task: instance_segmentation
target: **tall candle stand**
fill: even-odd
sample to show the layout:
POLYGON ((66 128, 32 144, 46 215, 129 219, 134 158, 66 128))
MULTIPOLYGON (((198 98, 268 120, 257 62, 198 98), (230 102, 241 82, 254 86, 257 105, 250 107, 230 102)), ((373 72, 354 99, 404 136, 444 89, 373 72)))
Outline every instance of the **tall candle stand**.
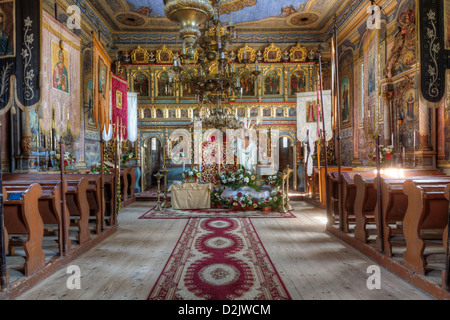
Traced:
POLYGON ((290 211, 293 210, 292 206, 290 205, 289 190, 289 178, 293 171, 292 168, 291 170, 288 164, 286 171, 285 169, 284 174, 286 174, 287 178, 286 179, 286 210, 290 211))
POLYGON ((168 173, 172 170, 170 170, 165 167, 163 170, 160 170, 161 174, 165 175, 164 176, 164 192, 165 190, 164 197, 164 201, 162 205, 163 208, 169 208, 171 207, 171 203, 169 199, 168 200, 167 189, 167 185, 168 185, 167 181, 167 177, 168 173))
POLYGON ((159 171, 158 173, 153 176, 157 179, 158 189, 157 188, 158 197, 158 201, 157 206, 155 210, 157 211, 161 211, 162 209, 160 198, 160 181, 163 176, 159 171))
POLYGON ((286 207, 285 206, 285 186, 286 175, 284 172, 279 174, 279 175, 282 179, 282 193, 281 197, 282 197, 281 205, 279 211, 281 213, 286 213, 287 211, 286 207))

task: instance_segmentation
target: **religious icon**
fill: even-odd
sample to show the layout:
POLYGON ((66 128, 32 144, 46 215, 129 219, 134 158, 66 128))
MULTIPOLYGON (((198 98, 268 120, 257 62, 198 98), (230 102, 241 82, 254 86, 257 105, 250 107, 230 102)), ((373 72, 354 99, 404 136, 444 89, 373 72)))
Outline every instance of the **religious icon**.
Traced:
POLYGON ((266 73, 264 80, 264 84, 265 94, 268 95, 276 95, 280 94, 280 77, 277 71, 273 70, 270 71, 266 73))
POLYGON ((238 111, 238 117, 245 117, 245 109, 243 108, 239 108, 238 111))
POLYGON ((277 108, 276 111, 276 117, 284 117, 284 109, 282 108, 277 108))
POLYGON ((169 79, 169 75, 167 71, 164 71, 160 73, 158 79, 158 95, 161 96, 171 96, 171 92, 168 87, 169 79))
POLYGON ((156 111, 156 118, 162 118, 164 117, 163 112, 162 110, 158 108, 156 111))
POLYGON ((0 58, 10 57, 15 55, 15 18, 14 1, 3 1, 0 5, 0 33, 1 31, 0 40, 0 58))
POLYGON ((168 113, 168 117, 171 118, 175 118, 176 116, 176 110, 174 109, 169 109, 168 113))
POLYGON ((200 116, 200 110, 199 108, 195 108, 193 112, 195 118, 199 118, 200 116))
POLYGON ((341 86, 341 90, 342 94, 341 99, 342 107, 341 105, 342 112, 341 116, 343 124, 348 123, 350 120, 349 116, 350 112, 350 81, 348 77, 345 77, 342 82, 341 86))
POLYGON ((297 109, 295 108, 290 108, 289 111, 289 117, 296 117, 297 115, 297 109))
POLYGON ((147 76, 142 72, 138 72, 135 76, 133 80, 133 84, 134 92, 137 92, 139 96, 147 97, 150 96, 149 80, 147 76))
POLYGON ((57 89, 64 92, 69 93, 69 84, 68 71, 66 66, 66 62, 68 59, 68 51, 63 49, 57 44, 53 42, 52 45, 52 55, 53 75, 53 88, 57 89))
POLYGON ((258 117, 259 113, 257 108, 252 108, 250 111, 250 117, 258 117))
POLYGON ((375 48, 373 47, 370 51, 368 57, 369 64, 368 69, 368 94, 370 95, 375 90, 376 74, 376 63, 375 48))
POLYGON ((121 109, 122 109, 122 92, 120 91, 116 91, 116 108, 121 109))
POLYGON ((94 81, 90 80, 87 83, 86 88, 88 109, 87 116, 87 122, 88 126, 95 127, 94 112, 93 107, 94 109, 94 99, 93 94, 94 90, 93 86, 93 82, 94 81))
POLYGON ((254 86, 254 82, 253 78, 249 77, 243 77, 240 79, 241 87, 243 90, 243 95, 246 96, 254 96, 255 94, 254 86))
POLYGON ((415 96, 414 89, 411 89, 407 91, 404 97, 406 112, 406 116, 407 120, 414 120, 415 118, 415 114, 414 110, 415 106, 415 96))
POLYGON ((267 108, 263 109, 263 116, 266 117, 270 117, 271 115, 271 110, 270 108, 267 108))
POLYGON ((181 117, 183 118, 187 118, 189 117, 188 112, 188 110, 186 109, 181 109, 181 117))
POLYGON ((313 123, 317 122, 317 114, 319 111, 320 115, 320 121, 322 121, 322 114, 318 108, 317 105, 317 101, 307 101, 306 104, 306 122, 309 123, 313 123))
POLYGON ((99 77, 99 91, 103 96, 103 98, 106 98, 106 86, 107 76, 106 72, 107 72, 105 63, 103 61, 99 56, 99 69, 98 73, 99 77))
POLYGON ((290 80, 291 88, 291 95, 294 95, 298 93, 306 92, 306 80, 305 73, 301 70, 297 70, 292 73, 290 80))

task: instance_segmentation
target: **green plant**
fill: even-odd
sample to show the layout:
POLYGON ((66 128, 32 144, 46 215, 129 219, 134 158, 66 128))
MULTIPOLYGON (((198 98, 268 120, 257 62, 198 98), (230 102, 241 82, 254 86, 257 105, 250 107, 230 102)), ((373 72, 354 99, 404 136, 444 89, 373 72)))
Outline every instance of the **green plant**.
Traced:
POLYGON ((126 165, 133 157, 133 153, 130 153, 126 152, 122 154, 121 155, 121 163, 122 165, 126 165))
POLYGON ((255 184, 256 180, 256 176, 251 173, 252 172, 248 170, 243 166, 235 172, 228 173, 222 174, 219 178, 220 183, 224 186, 228 187, 234 190, 236 190, 243 187, 248 186, 259 192, 260 190, 255 184))
POLYGON ((201 176, 201 174, 197 169, 193 168, 191 169, 187 169, 183 172, 183 176, 187 179, 200 178, 201 176))

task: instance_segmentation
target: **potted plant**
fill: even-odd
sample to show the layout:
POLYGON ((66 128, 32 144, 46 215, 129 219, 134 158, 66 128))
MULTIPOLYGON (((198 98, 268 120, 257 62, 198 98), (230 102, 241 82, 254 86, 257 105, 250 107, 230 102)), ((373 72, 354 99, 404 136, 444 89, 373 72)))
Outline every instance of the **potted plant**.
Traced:
POLYGON ((263 210, 261 211, 267 212, 271 211, 272 207, 272 202, 273 202, 272 198, 265 198, 267 199, 262 198, 258 203, 258 206, 263 210))

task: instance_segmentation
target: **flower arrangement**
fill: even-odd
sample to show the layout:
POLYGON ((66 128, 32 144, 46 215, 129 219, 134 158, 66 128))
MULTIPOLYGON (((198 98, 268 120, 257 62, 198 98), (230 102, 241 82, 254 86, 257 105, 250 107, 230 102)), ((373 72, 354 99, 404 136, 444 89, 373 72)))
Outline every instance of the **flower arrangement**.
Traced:
MULTIPOLYGON (((101 166, 102 165, 98 164, 96 166, 91 169, 90 173, 93 174, 99 174, 101 171, 101 166)), ((103 166, 104 174, 111 174, 111 171, 105 166, 103 166)))
MULTIPOLYGON (((391 146, 385 146, 381 145, 379 146, 380 152, 380 162, 383 163, 390 163, 393 157, 392 154, 393 148, 392 144, 391 146)), ((376 164, 377 158, 377 156, 376 147, 373 152, 369 154, 369 162, 372 164, 376 164)))
POLYGON ((250 210, 254 210, 258 208, 258 201, 250 196, 247 196, 240 192, 238 192, 236 196, 232 197, 230 197, 229 202, 229 207, 237 209, 250 210))
POLYGON ((183 173, 183 177, 184 176, 186 180, 199 179, 201 177, 201 173, 196 169, 194 168, 190 169, 186 169, 183 173))
POLYGON ((217 207, 222 207, 222 205, 226 205, 227 203, 227 201, 222 199, 221 196, 224 190, 224 189, 223 185, 222 187, 219 187, 211 193, 211 202, 217 207))
MULTIPOLYGON (((76 161, 77 161, 75 157, 70 153, 65 151, 63 159, 64 167, 65 170, 74 165, 75 165, 76 161)), ((59 170, 61 167, 61 156, 59 152, 57 150, 56 157, 56 164, 59 170)))
POLYGON ((281 177, 277 174, 273 174, 273 175, 264 176, 264 184, 273 188, 277 188, 281 186, 282 182, 282 181, 281 177))
POLYGON ((126 152, 122 154, 121 155, 121 163, 122 165, 126 165, 133 157, 133 153, 130 153, 126 152))
POLYGON ((236 190, 242 187, 248 186, 259 192, 259 188, 255 184, 256 180, 256 176, 242 166, 238 171, 227 174, 223 174, 219 177, 219 181, 220 181, 222 185, 230 188, 236 190))

